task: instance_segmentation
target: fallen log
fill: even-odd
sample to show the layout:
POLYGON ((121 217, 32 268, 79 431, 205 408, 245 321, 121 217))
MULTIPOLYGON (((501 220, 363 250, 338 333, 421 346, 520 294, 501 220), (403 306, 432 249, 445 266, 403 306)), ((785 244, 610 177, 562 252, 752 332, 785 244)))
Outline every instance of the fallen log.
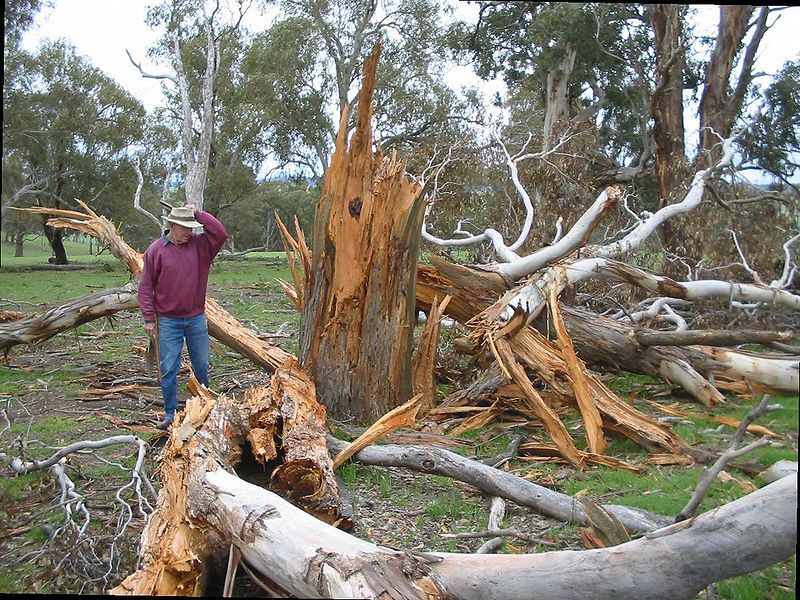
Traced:
MULTIPOLYGON (((562 307, 567 330, 582 358, 591 364, 636 372, 657 377, 665 377, 665 365, 684 363, 690 365, 692 371, 700 375, 700 379, 686 385, 688 392, 705 404, 712 403, 715 394, 711 389, 710 380, 747 381, 754 390, 777 394, 795 394, 800 387, 797 361, 791 357, 761 353, 750 353, 709 346, 640 346, 634 341, 638 328, 620 321, 616 321, 577 307, 562 307)), ((537 321, 541 328, 547 327, 545 323, 537 321)), ((666 376, 667 381, 682 384, 666 376)))
MULTIPOLYGON (((469 484, 490 496, 498 496, 530 508, 543 515, 565 522, 583 525, 588 523, 586 515, 576 499, 520 478, 499 469, 470 459, 441 448, 422 446, 401 446, 388 444, 368 446, 354 455, 355 460, 368 465, 390 467, 402 467, 425 473, 450 477, 469 484)), ((670 519, 640 509, 615 505, 605 505, 606 509, 613 514, 632 532, 647 532, 666 525, 670 519)), ((332 452, 339 452, 347 446, 347 442, 328 436, 328 444, 332 452)))
POLYGON ((122 287, 94 292, 71 300, 63 304, 54 307, 42 313, 0 323, 0 349, 6 353, 14 346, 20 344, 35 344, 62 332, 99 318, 112 315, 123 310, 130 310, 138 308, 138 300, 137 296, 138 282, 132 281, 122 287))
MULTIPOLYGON (((641 346, 634 341, 635 333, 643 328, 610 319, 586 310, 561 304, 560 308, 566 328, 579 358, 588 364, 655 376, 685 387, 690 394, 704 404, 713 404, 722 400, 722 395, 709 381, 714 378, 730 381, 746 380, 753 389, 776 394, 795 393, 798 388, 797 363, 790 357, 761 354, 747 358, 743 352, 724 351, 708 346, 641 346)), ((417 290, 417 308, 427 312, 434 297, 449 294, 453 298, 447 308, 447 315, 466 325, 484 311, 489 322, 506 309, 506 305, 498 300, 512 286, 500 274, 439 261, 418 267, 417 290)), ((537 320, 523 310, 502 326, 506 329, 535 326, 542 332, 555 336, 555 330, 548 330, 548 321, 540 315, 537 320)))
MULTIPOLYGON (((773 342, 791 342, 797 338, 790 332, 777 332, 750 330, 729 331, 723 330, 652 331, 644 330, 634 330, 632 334, 636 342, 643 346, 670 346, 674 345, 683 346, 691 345, 730 346, 745 344, 769 344, 773 342)), ((800 347, 796 350, 800 352, 800 347)))
POLYGON ((753 571, 793 556, 796 546, 796 475, 785 477, 747 496, 691 520, 658 529, 638 539, 608 548, 583 551, 558 551, 524 555, 488 554, 417 553, 391 550, 356 538, 312 518, 276 495, 243 481, 220 468, 203 474, 205 490, 213 490, 211 507, 218 516, 218 523, 242 553, 246 563, 292 595, 307 598, 343 597, 560 599, 587 597, 612 600, 645 598, 670 599, 690 598, 715 581, 753 571))

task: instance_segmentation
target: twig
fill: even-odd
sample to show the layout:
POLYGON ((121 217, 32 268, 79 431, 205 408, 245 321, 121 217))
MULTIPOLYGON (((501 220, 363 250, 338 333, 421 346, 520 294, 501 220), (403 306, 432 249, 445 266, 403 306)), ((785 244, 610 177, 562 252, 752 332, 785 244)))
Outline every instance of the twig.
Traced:
POLYGON ((729 449, 723 453, 711 467, 706 470, 701 478, 695 491, 687 504, 675 518, 676 523, 695 516, 700 504, 717 476, 730 461, 765 445, 772 444, 767 435, 740 449, 738 447, 748 427, 755 419, 768 412, 778 410, 783 407, 779 404, 773 405, 767 404, 770 399, 770 395, 764 395, 758 406, 752 410, 743 418, 731 440, 729 449))
POLYGON ((514 529, 500 529, 496 530, 490 530, 478 532, 469 532, 453 534, 442 534, 442 538, 469 539, 494 536, 512 537, 539 544, 549 547, 558 547, 556 543, 526 534, 514 529))
MULTIPOLYGON (((501 525, 505 516, 506 504, 505 500, 498 496, 492 498, 489 518, 488 521, 488 532, 501 531, 501 525)), ((522 436, 516 435, 510 441, 504 453, 496 457, 489 459, 491 462, 483 461, 487 464, 491 464, 495 468, 499 468, 510 460, 518 453, 522 440, 522 436)), ((475 552, 479 554, 494 553, 502 546, 503 542, 502 536, 495 536, 480 546, 475 552)))

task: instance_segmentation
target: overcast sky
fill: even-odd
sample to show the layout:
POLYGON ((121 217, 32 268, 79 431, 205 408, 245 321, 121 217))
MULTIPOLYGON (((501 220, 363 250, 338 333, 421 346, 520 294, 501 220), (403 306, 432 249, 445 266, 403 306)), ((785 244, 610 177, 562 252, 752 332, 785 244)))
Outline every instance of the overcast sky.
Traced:
MULTIPOLYGON (((142 78, 127 58, 124 50, 128 49, 137 60, 144 60, 146 49, 155 41, 155 34, 144 24, 146 7, 153 2, 137 0, 55 0, 53 9, 45 9, 38 15, 37 22, 24 38, 24 46, 30 50, 37 46, 41 38, 64 38, 71 43, 96 66, 109 74, 150 109, 160 101, 160 83, 156 80, 142 78)), ((800 49, 800 6, 782 11, 777 23, 762 41, 757 69, 774 73, 787 60, 796 59, 800 49)), ((718 12, 717 5, 705 5, 701 7, 703 22, 715 23, 718 12)), ((470 11, 474 6, 462 3, 460 7, 470 11)))

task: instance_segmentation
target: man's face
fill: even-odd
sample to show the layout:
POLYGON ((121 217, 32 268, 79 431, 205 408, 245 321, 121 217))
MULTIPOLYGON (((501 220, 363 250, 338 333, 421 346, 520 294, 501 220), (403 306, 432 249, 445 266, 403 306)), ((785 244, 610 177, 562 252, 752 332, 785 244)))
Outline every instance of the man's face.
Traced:
POLYGON ((178 224, 173 223, 168 236, 171 242, 177 245, 185 244, 190 238, 192 233, 192 229, 178 224))

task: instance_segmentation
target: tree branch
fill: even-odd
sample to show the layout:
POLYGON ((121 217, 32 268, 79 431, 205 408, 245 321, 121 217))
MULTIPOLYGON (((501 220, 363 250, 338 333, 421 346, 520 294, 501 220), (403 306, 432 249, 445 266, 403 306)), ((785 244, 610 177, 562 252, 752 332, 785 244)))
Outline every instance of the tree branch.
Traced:
POLYGON ((718 475, 730 461, 765 445, 771 445, 769 437, 765 436, 743 448, 738 448, 749 425, 760 416, 768 412, 779 410, 783 407, 779 404, 768 405, 770 398, 765 394, 758 406, 749 412, 740 423, 731 441, 729 449, 724 452, 710 468, 706 469, 695 491, 687 504, 675 518, 676 523, 694 516, 709 488, 718 475))

